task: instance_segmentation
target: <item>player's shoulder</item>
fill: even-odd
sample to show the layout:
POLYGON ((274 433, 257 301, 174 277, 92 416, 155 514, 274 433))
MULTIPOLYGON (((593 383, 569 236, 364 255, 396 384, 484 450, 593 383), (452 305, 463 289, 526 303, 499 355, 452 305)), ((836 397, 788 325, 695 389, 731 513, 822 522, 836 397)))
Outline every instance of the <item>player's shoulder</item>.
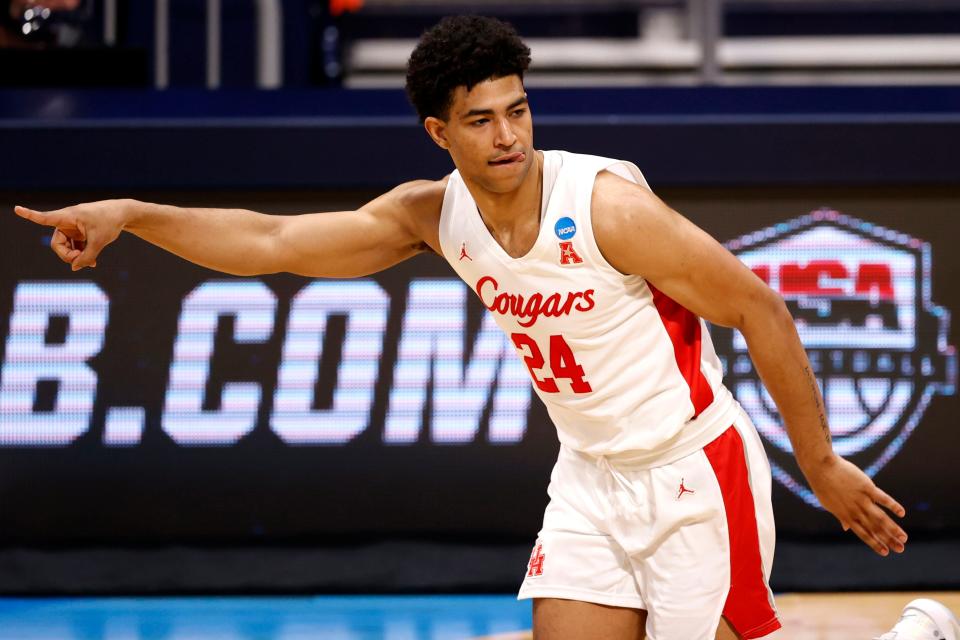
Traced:
POLYGON ((428 216, 434 212, 438 217, 441 210, 448 177, 437 180, 415 180, 400 184, 387 194, 393 202, 404 210, 418 217, 428 216))
POLYGON ((618 224, 624 222, 624 218, 639 215, 656 210, 657 198, 648 187, 629 180, 611 171, 605 169, 598 172, 594 181, 591 199, 591 209, 595 225, 599 223, 618 224))
POLYGON ((391 218, 412 229, 421 227, 422 221, 439 220, 446 184, 446 178, 439 180, 416 180, 400 184, 392 189, 366 204, 363 208, 379 215, 391 218))
POLYGON ((621 195, 633 193, 641 194, 650 192, 649 188, 634 181, 627 179, 608 169, 601 169, 597 174, 594 182, 593 189, 594 194, 599 194, 604 196, 613 195, 621 195))
POLYGON ((438 180, 415 180, 401 184, 371 203, 374 207, 383 206, 405 228, 434 252, 440 253, 439 234, 439 223, 448 176, 438 180))

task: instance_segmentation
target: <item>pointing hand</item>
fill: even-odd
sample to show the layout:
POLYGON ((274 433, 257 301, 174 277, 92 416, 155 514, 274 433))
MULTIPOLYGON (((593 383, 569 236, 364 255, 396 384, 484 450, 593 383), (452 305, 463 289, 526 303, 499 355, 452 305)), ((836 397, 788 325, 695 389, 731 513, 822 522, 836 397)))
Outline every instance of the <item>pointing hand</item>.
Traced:
POLYGON ((62 261, 70 264, 73 271, 88 267, 95 267, 98 256, 102 249, 118 237, 124 225, 127 200, 107 200, 77 205, 53 211, 41 212, 17 205, 14 210, 17 215, 38 224, 55 228, 50 245, 52 249, 62 261))

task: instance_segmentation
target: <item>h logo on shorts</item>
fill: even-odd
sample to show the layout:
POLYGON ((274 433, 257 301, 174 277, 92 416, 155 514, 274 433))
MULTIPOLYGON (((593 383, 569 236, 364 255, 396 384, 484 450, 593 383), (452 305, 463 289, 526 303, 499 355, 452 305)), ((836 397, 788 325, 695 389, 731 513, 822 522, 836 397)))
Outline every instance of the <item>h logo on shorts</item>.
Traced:
POLYGON ((677 499, 678 500, 686 493, 691 493, 691 494, 695 493, 695 490, 691 490, 686 488, 684 484, 684 480, 682 477, 680 484, 677 499))
POLYGON ((542 551, 542 544, 537 543, 531 555, 528 565, 527 577, 537 577, 542 576, 545 557, 542 551))

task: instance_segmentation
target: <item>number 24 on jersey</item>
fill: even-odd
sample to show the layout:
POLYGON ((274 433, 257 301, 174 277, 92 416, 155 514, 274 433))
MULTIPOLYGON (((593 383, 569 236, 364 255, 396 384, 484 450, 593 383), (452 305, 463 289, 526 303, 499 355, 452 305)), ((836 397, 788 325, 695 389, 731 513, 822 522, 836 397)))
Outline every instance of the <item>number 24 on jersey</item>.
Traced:
POLYGON ((550 368, 555 378, 538 376, 538 370, 542 369, 546 361, 542 352, 535 340, 529 335, 521 333, 512 333, 511 340, 521 353, 524 361, 537 388, 546 393, 560 393, 556 378, 565 378, 569 380, 571 389, 574 393, 588 393, 592 391, 590 383, 584 379, 584 371, 582 366, 577 363, 570 347, 561 335, 550 335, 549 340, 549 346, 548 351, 550 363, 550 368))

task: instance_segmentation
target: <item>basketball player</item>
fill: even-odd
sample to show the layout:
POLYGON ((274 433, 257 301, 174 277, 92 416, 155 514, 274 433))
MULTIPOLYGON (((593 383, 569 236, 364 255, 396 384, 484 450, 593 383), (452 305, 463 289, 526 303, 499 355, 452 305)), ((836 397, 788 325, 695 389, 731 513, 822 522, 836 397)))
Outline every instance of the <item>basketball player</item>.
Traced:
POLYGON ((640 171, 631 162, 534 148, 531 112, 523 82, 530 52, 510 26, 488 17, 447 18, 424 34, 408 62, 407 91, 430 138, 450 155, 457 170, 442 179, 407 182, 356 210, 278 217, 248 211, 179 208, 130 200, 97 201, 46 213, 16 208, 23 218, 56 228, 50 246, 74 271, 95 266, 101 250, 124 230, 197 264, 238 276, 290 272, 310 277, 348 278, 372 274, 425 251, 443 256, 474 291, 512 341, 558 431, 562 447, 549 485, 550 500, 519 597, 533 599, 535 637, 541 640, 762 638, 780 627, 768 585, 774 547, 770 470, 757 432, 721 380, 721 368, 703 320, 739 330, 789 432, 798 464, 822 505, 880 555, 903 551, 907 536, 886 512, 902 517, 905 509, 853 465, 833 453, 823 398, 784 301, 716 241, 664 204, 648 187, 640 171))

